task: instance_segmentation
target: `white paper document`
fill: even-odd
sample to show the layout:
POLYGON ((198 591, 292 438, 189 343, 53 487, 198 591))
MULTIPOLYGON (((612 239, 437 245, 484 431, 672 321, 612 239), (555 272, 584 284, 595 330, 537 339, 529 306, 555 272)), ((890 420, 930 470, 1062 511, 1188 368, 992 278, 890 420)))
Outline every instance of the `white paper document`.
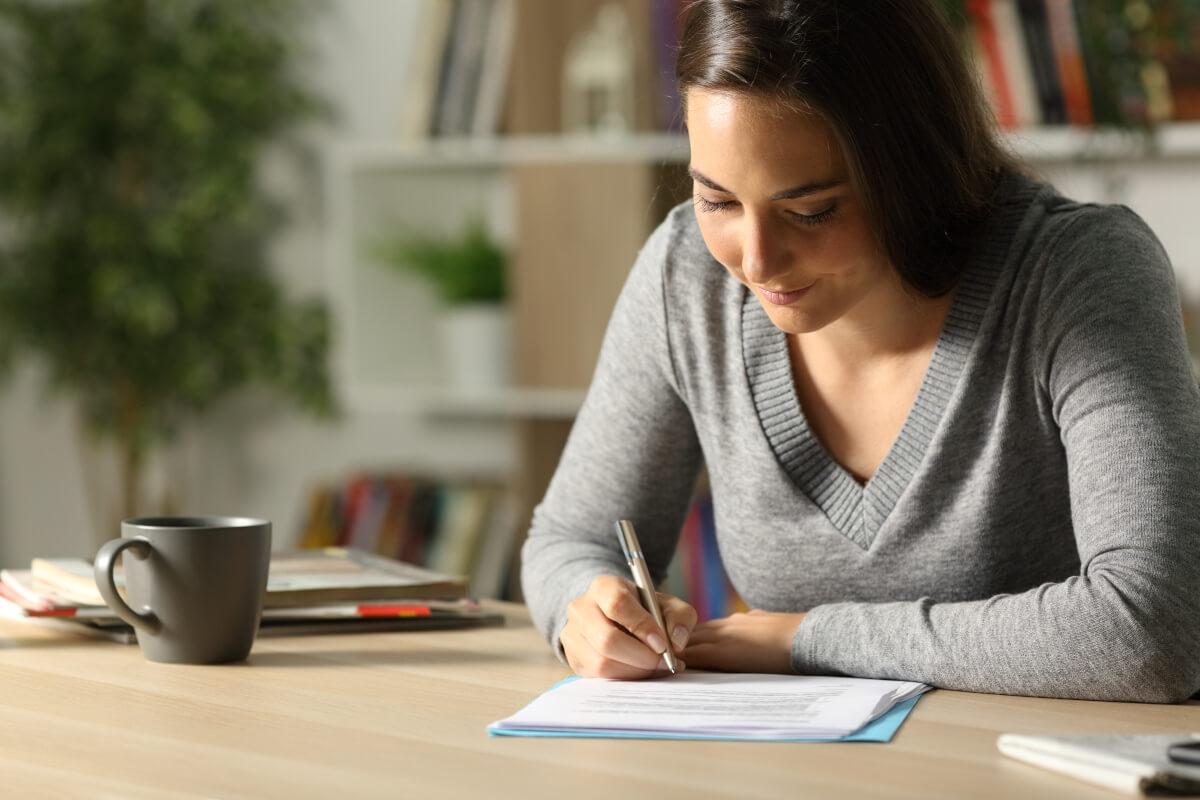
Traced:
POLYGON ((589 678, 574 680, 556 686, 507 719, 492 724, 497 731, 587 731, 612 734, 681 734, 763 739, 834 739, 849 735, 902 702, 928 690, 928 685, 913 682, 813 676, 716 673, 690 670, 679 675, 642 681, 623 681, 589 678))

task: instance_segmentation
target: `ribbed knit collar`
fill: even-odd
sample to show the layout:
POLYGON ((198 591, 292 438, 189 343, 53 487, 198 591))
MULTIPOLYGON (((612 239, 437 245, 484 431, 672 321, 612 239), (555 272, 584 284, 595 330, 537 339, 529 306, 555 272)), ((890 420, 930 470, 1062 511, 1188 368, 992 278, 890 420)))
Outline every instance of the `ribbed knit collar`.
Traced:
POLYGON ((745 290, 742 314, 742 345, 746 373, 761 426, 779 462, 802 491, 818 505, 838 531, 866 550, 914 476, 927 451, 962 374, 999 273, 1003 267, 1017 229, 1040 185, 1020 176, 1009 175, 1000 188, 1002 196, 960 280, 930 362, 914 402, 897 437, 878 469, 865 485, 860 485, 824 448, 806 423, 795 387, 786 334, 773 325, 754 293, 745 290))

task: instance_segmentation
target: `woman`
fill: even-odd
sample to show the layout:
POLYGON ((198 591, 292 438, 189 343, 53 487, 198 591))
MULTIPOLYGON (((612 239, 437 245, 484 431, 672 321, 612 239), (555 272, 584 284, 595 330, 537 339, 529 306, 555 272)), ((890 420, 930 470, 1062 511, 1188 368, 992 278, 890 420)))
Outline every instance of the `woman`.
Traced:
POLYGON ((579 674, 632 679, 659 674, 668 645, 689 668, 828 674, 915 680, 957 690, 1162 703, 1181 700, 1200 688, 1200 397, 1191 374, 1171 265, 1153 233, 1127 208, 1075 203, 1023 174, 1003 151, 952 32, 929 0, 701 0, 690 10, 676 68, 690 137, 694 204, 675 208, 642 249, 612 316, 591 388, 523 551, 523 586, 536 623, 579 674), (702 458, 709 472, 722 557, 734 586, 755 611, 697 625, 693 608, 663 594, 670 644, 639 605, 611 525, 618 518, 634 519, 655 580, 664 575, 702 458))

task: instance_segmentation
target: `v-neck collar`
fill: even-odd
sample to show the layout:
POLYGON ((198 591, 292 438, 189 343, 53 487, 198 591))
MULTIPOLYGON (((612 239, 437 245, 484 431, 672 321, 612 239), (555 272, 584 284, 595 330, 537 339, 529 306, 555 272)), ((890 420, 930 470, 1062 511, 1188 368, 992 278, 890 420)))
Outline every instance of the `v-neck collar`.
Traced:
POLYGON ((992 217, 959 282, 923 380, 899 434, 881 464, 865 485, 860 485, 823 447, 804 418, 794 381, 786 334, 773 325, 754 293, 744 289, 742 313, 742 349, 748 381, 763 432, 782 467, 802 491, 821 508, 834 527, 862 548, 867 550, 921 464, 958 383, 1016 230, 1040 185, 1018 176, 1008 176, 1003 186, 1004 197, 992 217))

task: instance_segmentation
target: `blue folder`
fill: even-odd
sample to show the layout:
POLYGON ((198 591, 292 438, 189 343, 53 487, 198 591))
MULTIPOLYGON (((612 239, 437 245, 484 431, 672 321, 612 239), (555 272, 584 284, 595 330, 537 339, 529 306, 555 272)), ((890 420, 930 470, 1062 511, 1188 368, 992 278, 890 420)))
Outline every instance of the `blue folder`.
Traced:
MULTIPOLYGON (((747 736, 649 732, 622 732, 579 729, 531 729, 513 730, 497 728, 494 723, 487 728, 488 734, 494 736, 576 738, 692 740, 723 741, 783 742, 889 742, 924 693, 895 705, 885 713, 858 730, 846 736, 836 738, 812 739, 759 738, 747 736)), ((579 676, 570 676, 555 684, 548 692, 570 681, 577 680, 579 676)))

